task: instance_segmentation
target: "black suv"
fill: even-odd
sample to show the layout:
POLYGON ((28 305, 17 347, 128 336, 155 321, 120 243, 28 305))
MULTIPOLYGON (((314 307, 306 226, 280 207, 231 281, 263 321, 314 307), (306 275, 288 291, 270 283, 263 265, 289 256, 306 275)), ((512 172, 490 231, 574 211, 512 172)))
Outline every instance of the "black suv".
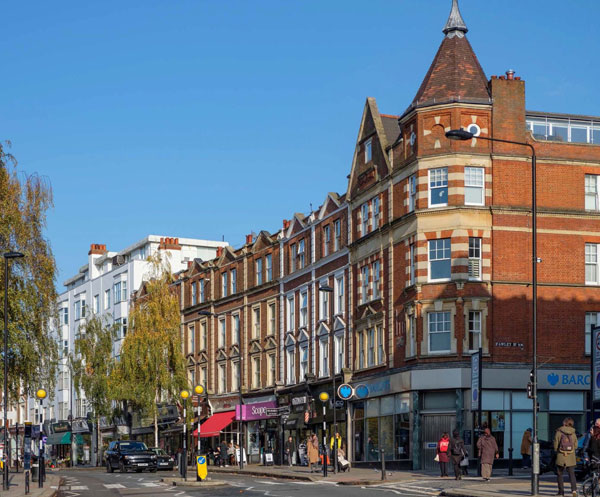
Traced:
POLYGON ((117 468, 122 472, 126 472, 130 469, 140 472, 147 470, 153 472, 157 472, 157 457, 155 453, 149 450, 144 443, 136 441, 112 441, 105 453, 105 463, 107 472, 111 473, 117 468))

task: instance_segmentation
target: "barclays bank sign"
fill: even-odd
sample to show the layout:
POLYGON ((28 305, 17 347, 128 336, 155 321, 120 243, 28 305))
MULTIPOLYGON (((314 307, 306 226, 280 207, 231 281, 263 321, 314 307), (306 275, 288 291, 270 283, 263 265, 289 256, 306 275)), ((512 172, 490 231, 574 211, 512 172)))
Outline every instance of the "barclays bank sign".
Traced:
POLYGON ((591 376, 589 370, 580 370, 576 371, 572 370, 540 370, 538 373, 538 378, 539 388, 552 390, 553 389, 581 390, 590 388, 591 376))

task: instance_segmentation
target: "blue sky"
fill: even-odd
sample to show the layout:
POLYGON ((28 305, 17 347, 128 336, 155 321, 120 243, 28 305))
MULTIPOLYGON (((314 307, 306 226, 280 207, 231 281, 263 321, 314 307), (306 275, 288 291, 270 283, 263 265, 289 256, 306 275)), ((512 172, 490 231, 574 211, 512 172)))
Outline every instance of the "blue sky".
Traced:
MULTIPOLYGON (((90 243, 106 243, 111 250, 119 250, 148 234, 226 240, 238 247, 250 231, 279 229, 283 219, 320 205, 328 191, 344 192, 365 97, 376 97, 381 113, 400 114, 412 100, 440 44, 452 0, 228 0, 200 1, 106 0, 102 2, 10 2, 3 4, 3 75, 0 79, 0 140, 10 140, 21 170, 46 176, 53 187, 55 207, 49 214, 47 231, 59 266, 58 288, 86 262, 90 243)), ((468 36, 488 77, 512 68, 527 81, 527 109, 600 116, 597 28, 600 1, 582 0, 565 4, 564 0, 460 0, 461 11, 470 30, 468 36)))

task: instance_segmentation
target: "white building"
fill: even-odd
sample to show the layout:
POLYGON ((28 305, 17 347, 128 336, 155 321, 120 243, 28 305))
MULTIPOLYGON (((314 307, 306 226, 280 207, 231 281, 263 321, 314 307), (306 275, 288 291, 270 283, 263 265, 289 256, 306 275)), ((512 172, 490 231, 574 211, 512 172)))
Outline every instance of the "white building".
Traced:
MULTIPOLYGON (((216 256, 217 247, 227 246, 226 242, 156 236, 150 235, 118 252, 109 251, 104 244, 92 244, 89 251, 87 263, 80 268, 78 273, 64 282, 66 290, 58 296, 59 323, 58 328, 52 330, 59 343, 59 366, 55 392, 44 408, 43 420, 68 421, 70 414, 74 420, 87 416, 88 408, 85 396, 78 396, 72 385, 67 355, 74 349, 74 341, 80 327, 84 322, 86 314, 107 315, 120 326, 113 348, 113 355, 118 358, 122 341, 127 332, 130 295, 139 288, 144 280, 148 278, 151 268, 147 258, 160 250, 166 254, 173 274, 186 268, 189 262, 195 259, 209 260, 216 256)), ((28 402, 29 411, 19 418, 37 423, 40 419, 33 399, 28 402)), ((60 437, 51 435, 51 442, 60 437)), ((85 455, 80 448, 80 457, 85 455)))

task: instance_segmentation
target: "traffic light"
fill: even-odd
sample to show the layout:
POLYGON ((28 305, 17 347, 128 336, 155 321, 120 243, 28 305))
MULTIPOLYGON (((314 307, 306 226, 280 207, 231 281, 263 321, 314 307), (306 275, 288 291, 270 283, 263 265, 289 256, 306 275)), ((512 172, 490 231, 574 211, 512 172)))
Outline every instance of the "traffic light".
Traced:
POLYGON ((528 382, 527 385, 527 396, 529 399, 533 399, 533 384, 532 382, 528 382))

